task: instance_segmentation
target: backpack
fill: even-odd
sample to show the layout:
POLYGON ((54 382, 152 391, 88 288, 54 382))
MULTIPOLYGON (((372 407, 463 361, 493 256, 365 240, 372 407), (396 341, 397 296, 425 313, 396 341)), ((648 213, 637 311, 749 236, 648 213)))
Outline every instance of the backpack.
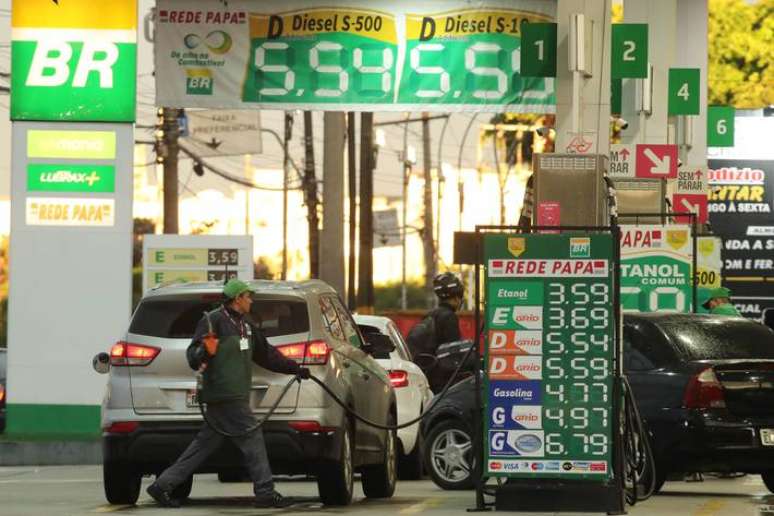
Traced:
POLYGON ((434 357, 437 348, 436 339, 436 333, 434 311, 432 311, 410 329, 407 335, 406 340, 414 362, 423 370, 431 368, 435 361, 429 357, 424 357, 419 355, 430 355, 434 357))

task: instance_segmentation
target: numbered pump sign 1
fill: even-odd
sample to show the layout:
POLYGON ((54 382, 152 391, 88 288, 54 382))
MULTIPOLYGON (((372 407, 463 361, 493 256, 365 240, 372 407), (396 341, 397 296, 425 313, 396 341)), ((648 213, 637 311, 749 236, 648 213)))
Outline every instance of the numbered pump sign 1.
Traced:
POLYGON ((613 237, 610 233, 578 236, 563 234, 518 235, 484 234, 486 310, 485 390, 486 396, 484 448, 486 468, 484 475, 523 478, 571 478, 606 482, 613 477, 613 396, 616 314, 613 301, 614 285, 613 237))
POLYGON ((522 77, 520 72, 522 27, 526 24, 553 21, 556 3, 533 0, 483 0, 472 9, 466 0, 449 0, 421 3, 396 0, 378 0, 370 2, 325 2, 321 0, 240 0, 204 5, 196 0, 158 0, 155 46, 157 104, 182 107, 300 109, 387 111, 434 110, 517 111, 552 113, 556 109, 553 77, 522 77))

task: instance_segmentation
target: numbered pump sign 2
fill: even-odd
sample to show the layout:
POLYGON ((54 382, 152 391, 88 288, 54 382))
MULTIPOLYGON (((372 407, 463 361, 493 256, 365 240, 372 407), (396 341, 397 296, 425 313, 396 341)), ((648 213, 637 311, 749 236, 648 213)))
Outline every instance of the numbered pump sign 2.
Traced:
POLYGON ((538 479, 572 479, 608 483, 614 478, 614 383, 616 367, 616 332, 618 313, 614 308, 615 265, 614 238, 609 232, 582 235, 562 234, 484 234, 486 345, 485 351, 484 476, 538 479))
POLYGON ((524 77, 520 74, 522 29, 525 24, 553 21, 556 3, 537 0, 486 0, 475 2, 475 8, 466 0, 439 0, 432 2, 409 2, 405 0, 375 0, 370 2, 307 0, 234 0, 206 3, 193 0, 158 0, 155 48, 157 104, 181 107, 299 109, 387 111, 433 110, 518 111, 552 114, 556 108, 553 77, 524 77))

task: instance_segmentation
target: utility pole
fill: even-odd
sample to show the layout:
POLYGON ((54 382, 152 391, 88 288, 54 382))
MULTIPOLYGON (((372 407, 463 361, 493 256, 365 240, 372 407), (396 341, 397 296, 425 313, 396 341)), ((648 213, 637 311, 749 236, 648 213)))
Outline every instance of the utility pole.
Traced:
POLYGON ((304 111, 304 145, 305 149, 304 172, 304 177, 303 182, 305 202, 307 210, 309 241, 310 278, 318 278, 320 274, 319 253, 320 246, 319 239, 319 227, 317 187, 317 182, 315 170, 315 163, 313 137, 313 119, 311 111, 304 111))
POLYGON ((282 237, 283 241, 282 250, 282 256, 281 279, 286 281, 288 268, 287 251, 288 213, 288 186, 290 159, 288 148, 292 136, 293 116, 291 112, 285 112, 284 120, 283 155, 283 202, 282 207, 283 211, 282 222, 282 237))
POLYGON ((358 276, 359 280, 357 296, 357 309, 360 314, 373 314, 374 297, 373 292, 373 219, 372 209, 373 193, 373 113, 365 112, 361 114, 360 177, 360 242, 358 276))
POLYGON ((348 182, 349 204, 349 245, 348 268, 348 279, 347 292, 348 306, 350 310, 355 310, 357 306, 356 289, 356 255, 357 201, 357 179, 355 129, 356 129, 356 118, 354 112, 347 113, 347 135, 348 157, 348 182))
POLYGON ((160 140, 162 149, 157 148, 157 155, 163 158, 163 181, 164 189, 163 196, 164 202, 163 233, 168 234, 179 234, 178 217, 178 175, 179 131, 178 118, 181 110, 174 108, 163 108, 161 129, 162 133, 160 140))
POLYGON ((426 303, 428 308, 432 308, 435 303, 435 297, 433 289, 433 279, 436 273, 433 227, 433 209, 432 184, 430 126, 429 117, 427 113, 422 113, 422 120, 423 156, 424 179, 424 222, 422 235, 425 264, 425 285, 426 303))

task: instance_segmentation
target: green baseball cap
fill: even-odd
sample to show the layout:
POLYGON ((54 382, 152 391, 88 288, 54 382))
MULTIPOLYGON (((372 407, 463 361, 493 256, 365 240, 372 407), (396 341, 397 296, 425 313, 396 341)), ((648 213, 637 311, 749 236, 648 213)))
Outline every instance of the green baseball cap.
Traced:
POLYGON ((709 308, 708 304, 712 299, 719 298, 730 298, 731 293, 729 289, 724 287, 721 287, 709 290, 705 293, 706 297, 702 303, 703 308, 709 308))
POLYGON ((223 293, 227 298, 232 299, 236 298, 244 292, 253 290, 245 282, 238 279, 230 279, 225 285, 223 289, 223 293))

